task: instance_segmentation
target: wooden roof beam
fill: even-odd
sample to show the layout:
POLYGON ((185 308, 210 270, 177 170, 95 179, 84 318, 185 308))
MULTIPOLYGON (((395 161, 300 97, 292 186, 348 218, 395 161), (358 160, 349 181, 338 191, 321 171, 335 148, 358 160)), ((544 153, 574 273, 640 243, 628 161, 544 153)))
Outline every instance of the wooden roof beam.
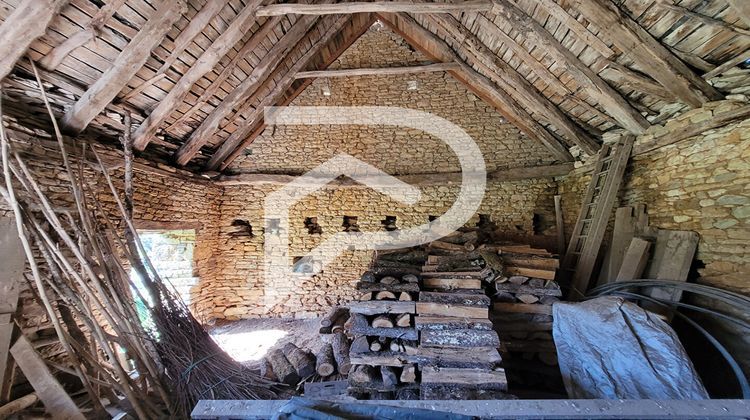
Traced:
POLYGON ((626 99, 597 75, 593 70, 583 63, 569 50, 562 45, 559 41, 534 19, 506 0, 493 0, 494 4, 493 12, 504 20, 517 31, 544 50, 556 61, 567 65, 567 69, 570 74, 589 96, 595 100, 628 131, 639 134, 643 133, 650 125, 642 115, 628 103, 626 99))
POLYGON ((510 97, 508 93, 501 90, 489 79, 474 70, 456 55, 452 49, 441 39, 431 32, 421 26, 412 18, 405 14, 378 14, 383 22, 393 29, 413 46, 429 57, 442 61, 457 61, 461 66, 461 71, 450 71, 450 74, 460 81, 481 98, 491 105, 510 122, 531 138, 540 141, 552 154, 557 159, 566 162, 574 160, 567 149, 559 140, 542 126, 510 97))
POLYGON ((443 31, 458 44, 467 57, 468 64, 478 67, 481 73, 487 76, 507 93, 512 94, 539 118, 548 122, 558 128, 565 136, 589 155, 595 155, 599 148, 598 143, 585 131, 573 121, 511 66, 495 54, 455 18, 449 15, 435 15, 424 18, 443 31))
POLYGON ((390 13, 404 12, 413 13, 430 13, 475 12, 488 11, 492 9, 492 4, 490 0, 471 0, 455 3, 431 3, 404 1, 346 2, 326 5, 318 4, 307 4, 295 3, 273 4, 259 8, 256 16, 275 16, 289 14, 302 14, 315 15, 338 14, 367 13, 373 12, 390 13))
POLYGON ((726 0, 727 4, 736 11, 742 20, 746 25, 750 26, 750 3, 746 0, 726 0))
POLYGON ((303 16, 295 22, 291 29, 280 38, 262 58, 249 75, 213 110, 175 154, 175 159, 178 164, 183 166, 189 162, 212 137, 224 119, 230 117, 232 113, 268 79, 276 67, 283 61, 314 25, 318 18, 317 16, 303 16))
POLYGON ((372 68, 360 68, 325 70, 303 71, 296 74, 294 79, 315 78, 344 77, 350 77, 374 75, 378 76, 436 72, 440 72, 460 69, 460 64, 453 62, 437 63, 413 66, 390 67, 372 68))
POLYGON ((134 147, 141 151, 145 149, 163 122, 178 106, 196 82, 215 67, 219 62, 243 37, 252 26, 255 21, 255 12, 263 0, 251 0, 243 8, 224 32, 209 46, 162 100, 158 104, 148 117, 143 121, 134 134, 134 147))
POLYGON ((26 52, 33 41, 44 35, 51 21, 68 2, 67 0, 27 0, 20 3, 0 26, 0 80, 4 79, 13 69, 16 63, 26 52))
POLYGON ((63 125, 69 132, 78 133, 85 129, 91 121, 105 109, 145 63, 150 56, 152 50, 157 47, 175 22, 187 11, 185 0, 174 1, 164 0, 159 5, 142 28, 120 53, 110 68, 92 85, 66 113, 61 121, 63 125))
POLYGON ((619 86, 628 87, 636 91, 648 94, 657 98, 669 102, 677 101, 675 95, 670 91, 648 77, 638 73, 616 62, 608 62, 607 67, 600 71, 601 76, 619 86))
MULTIPOLYGON (((239 148, 243 148, 250 144, 245 141, 252 132, 257 129, 257 125, 263 118, 264 108, 275 105, 283 96, 295 80, 293 76, 306 66, 309 62, 346 24, 349 19, 348 17, 342 17, 324 22, 322 20, 317 26, 324 29, 324 35, 312 41, 312 46, 293 63, 290 68, 276 84, 270 93, 262 99, 260 103, 242 125, 237 128, 223 143, 209 160, 205 169, 211 171, 219 168, 223 169, 230 163, 225 161, 239 148)), ((304 48, 306 43, 298 43, 297 48, 304 48)))
POLYGON ((665 88, 670 89, 681 102, 693 107, 699 107, 707 101, 722 99, 722 95, 703 79, 693 72, 690 68, 635 21, 624 13, 611 1, 594 0, 577 2, 577 9, 589 20, 606 29, 602 32, 602 36, 606 37, 634 61, 636 65, 665 88))

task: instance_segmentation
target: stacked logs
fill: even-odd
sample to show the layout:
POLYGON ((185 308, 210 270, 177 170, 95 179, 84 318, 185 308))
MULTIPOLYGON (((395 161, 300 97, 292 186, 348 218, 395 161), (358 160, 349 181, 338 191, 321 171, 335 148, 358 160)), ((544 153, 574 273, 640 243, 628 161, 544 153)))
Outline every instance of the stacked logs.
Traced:
POLYGON ((507 385, 504 369, 497 367, 501 360, 497 350, 499 339, 489 319, 490 298, 485 294, 484 287, 487 281, 493 278, 493 270, 484 262, 480 252, 475 252, 476 236, 468 232, 458 232, 448 238, 469 239, 466 243, 454 243, 444 240, 432 242, 428 246, 430 253, 422 271, 423 283, 416 307, 417 317, 416 324, 420 333, 419 364, 421 371, 421 383, 420 387, 422 399, 475 399, 504 398, 507 385))
POLYGON ((350 321, 347 332, 354 337, 350 349, 350 360, 353 367, 348 377, 350 394, 363 399, 417 399, 416 380, 416 367, 407 361, 407 355, 415 352, 417 344, 417 332, 414 327, 415 297, 419 289, 417 276, 409 272, 399 276, 391 269, 387 275, 377 275, 371 271, 365 273, 356 287, 361 292, 360 301, 349 303, 350 321))
POLYGON ((559 286, 554 280, 559 263, 558 258, 545 250, 533 248, 527 245, 498 245, 496 256, 500 258, 503 265, 503 275, 496 277, 491 318, 500 337, 504 363, 512 380, 520 385, 537 387, 543 385, 550 389, 559 388, 560 375, 557 366, 556 350, 552 335, 552 304, 560 300, 562 294, 559 286))
POLYGON ((299 384, 310 380, 317 374, 324 380, 337 374, 342 375, 348 374, 351 366, 349 359, 349 341, 343 332, 337 332, 331 335, 331 341, 323 346, 317 354, 305 349, 301 349, 293 343, 287 343, 281 347, 270 352, 261 362, 261 375, 270 380, 286 384, 294 388, 298 387, 299 384))

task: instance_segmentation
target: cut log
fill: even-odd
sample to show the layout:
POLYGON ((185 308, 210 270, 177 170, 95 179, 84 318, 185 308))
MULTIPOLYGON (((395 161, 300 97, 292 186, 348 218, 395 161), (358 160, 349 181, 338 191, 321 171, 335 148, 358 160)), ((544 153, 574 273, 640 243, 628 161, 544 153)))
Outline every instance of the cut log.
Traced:
POLYGON ((525 276, 512 276, 508 278, 508 281, 513 284, 520 285, 524 284, 525 283, 529 280, 529 278, 525 276))
POLYGON ((315 370, 320 376, 325 377, 332 375, 335 371, 335 361, 332 346, 329 344, 323 346, 320 352, 317 356, 316 361, 315 370))
POLYGON ((367 271, 361 276, 360 280, 361 282, 370 283, 374 283, 376 282, 376 278, 373 272, 369 271, 367 271))
POLYGON ((302 350, 293 343, 287 343, 282 349, 283 352, 287 359, 292 365, 300 378, 305 378, 316 372, 316 361, 314 356, 308 352, 302 350))
POLYGON ((458 329, 456 330, 422 330, 420 336, 420 345, 427 347, 443 347, 456 348, 479 347, 495 347, 499 346, 499 339, 495 331, 464 329, 458 329))
POLYGON ((365 353, 370 351, 370 345, 368 340, 366 336, 357 336, 352 342, 350 346, 350 353, 365 353))
POLYGON ((263 378, 273 381, 277 381, 278 379, 275 374, 273 370, 272 366, 268 358, 264 358, 260 366, 260 373, 263 378))
POLYGON ((386 366, 381 366, 380 368, 383 385, 383 389, 395 389, 398 384, 398 376, 394 367, 386 366))
POLYGON ((340 306, 336 306, 331 308, 325 316, 321 319, 320 323, 321 327, 329 327, 333 325, 336 319, 345 314, 348 315, 348 309, 340 306))
POLYGON ((372 300, 373 294, 372 292, 368 292, 361 294, 358 300, 361 301, 368 301, 372 300))
POLYGON ((528 286, 534 288, 541 288, 546 286, 546 281, 542 279, 535 278, 531 278, 527 283, 528 286))
POLYGON ((402 277, 402 281, 406 283, 418 283, 419 279, 418 276, 411 274, 407 274, 402 277))
POLYGON ((405 366, 404 366, 400 375, 400 381, 403 383, 412 383, 416 381, 416 369, 414 364, 410 364, 405 366))
POLYGON ((393 293, 389 291, 380 291, 375 294, 375 299, 378 300, 384 300, 391 299, 395 300, 397 296, 393 293))
POLYGON ((36 393, 30 393, 30 394, 9 402, 7 404, 0 406, 0 418, 10 418, 14 414, 18 413, 35 404, 39 399, 36 393))
POLYGON ((386 315, 380 315, 376 317, 375 317, 371 323, 372 328, 393 328, 394 324, 392 320, 386 315))
POLYGON ((505 265, 503 260, 497 253, 490 250, 480 250, 480 254, 488 267, 499 273, 504 273, 505 265))
POLYGON ((341 375, 348 375, 351 366, 349 358, 349 351, 350 353, 349 341, 343 333, 340 332, 333 335, 332 341, 331 343, 338 370, 341 375))
POLYGON ((398 283, 398 279, 392 276, 386 276, 382 278, 381 277, 380 282, 381 284, 385 284, 387 285, 394 284, 398 283))
POLYGON ((410 327, 411 325, 411 315, 409 314, 401 314, 396 316, 396 321, 395 325, 398 327, 410 327))
POLYGON ((380 341, 376 340, 369 344, 369 350, 373 352, 378 352, 382 350, 383 350, 383 345, 380 341))
POLYGON ((409 356, 401 352, 381 351, 379 352, 371 352, 360 354, 352 355, 351 358, 352 365, 388 366, 400 367, 408 363, 409 356))
POLYGON ((462 245, 454 244, 448 242, 438 241, 433 241, 427 246, 431 249, 437 249, 449 251, 463 252, 467 250, 462 245))
POLYGON ((436 271, 432 272, 422 273, 423 278, 446 278, 469 279, 477 279, 481 280, 492 274, 490 270, 485 269, 480 271, 436 271))
POLYGON ((281 350, 278 349, 273 351, 268 355, 268 359, 271 365, 273 371, 279 381, 288 385, 293 386, 297 384, 300 380, 300 378, 290 361, 289 361, 281 350))
POLYGON ((515 296, 517 299, 526 304, 531 304, 535 303, 539 301, 539 297, 536 296, 531 294, 519 294, 515 296))
POLYGON ((421 366, 425 365, 447 367, 490 369, 496 366, 502 360, 496 346, 483 348, 476 347, 471 349, 461 348, 446 348, 438 347, 434 348, 420 347, 414 354, 409 356, 409 361, 416 363, 421 366))
POLYGON ((365 316, 361 314, 354 313, 352 316, 353 318, 352 326, 350 330, 350 334, 358 335, 375 336, 416 340, 418 337, 417 330, 413 328, 396 327, 392 328, 375 328, 371 327, 365 316))
POLYGON ((393 313, 415 313, 415 302, 387 301, 369 301, 367 302, 351 302, 349 305, 350 312, 368 315, 373 315, 393 313))
POLYGON ((424 287, 430 289, 481 289, 481 281, 478 279, 447 278, 425 278, 423 281, 424 287))
POLYGON ((401 292, 398 299, 400 301, 412 301, 412 299, 411 295, 407 292, 401 292))
POLYGON ((502 259, 506 266, 511 266, 533 268, 550 270, 559 269, 559 259, 555 258, 547 258, 530 255, 503 254, 502 259))
POLYGON ((374 367, 367 365, 357 365, 352 371, 349 375, 348 380, 349 378, 350 383, 359 385, 366 384, 373 384, 381 381, 380 375, 374 367))
POLYGON ((446 304, 423 302, 416 302, 416 308, 417 312, 420 316, 424 315, 431 316, 436 316, 459 317, 480 319, 488 317, 488 307, 483 307, 467 306, 446 304))
POLYGON ((405 351, 405 350, 399 339, 393 339, 389 345, 389 348, 391 352, 401 352, 405 351))
POLYGON ((349 313, 350 312, 346 311, 334 321, 334 325, 332 325, 331 329, 331 333, 344 332, 346 323, 348 321, 349 317, 349 313))
POLYGON ((507 390, 507 381, 505 373, 503 369, 492 371, 477 369, 445 368, 441 368, 426 366, 422 370, 422 383, 431 384, 437 383, 442 384, 458 384, 476 386, 477 388, 490 389, 507 390))

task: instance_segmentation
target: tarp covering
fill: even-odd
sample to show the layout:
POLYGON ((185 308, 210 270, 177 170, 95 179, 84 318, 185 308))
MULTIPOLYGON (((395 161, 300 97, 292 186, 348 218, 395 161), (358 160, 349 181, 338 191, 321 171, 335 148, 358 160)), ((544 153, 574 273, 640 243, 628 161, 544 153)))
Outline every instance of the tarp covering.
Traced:
POLYGON ((559 364, 568 396, 575 399, 708 399, 708 395, 689 358, 673 329, 656 315, 618 297, 602 297, 580 303, 559 302, 553 305, 553 335, 557 349, 559 364))
POLYGON ((334 402, 313 400, 299 397, 294 397, 280 409, 273 420, 336 420, 340 419, 383 420, 469 420, 473 417, 456 414, 435 411, 422 409, 342 402, 334 402))

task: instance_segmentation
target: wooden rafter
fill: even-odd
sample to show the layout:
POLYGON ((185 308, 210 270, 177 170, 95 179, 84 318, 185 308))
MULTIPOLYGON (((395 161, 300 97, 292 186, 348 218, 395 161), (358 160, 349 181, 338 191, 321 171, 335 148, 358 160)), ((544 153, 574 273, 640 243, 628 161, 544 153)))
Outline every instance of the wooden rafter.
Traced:
MULTIPOLYGON (((275 85, 269 94, 265 96, 247 119, 245 123, 237 128, 224 142, 209 160, 206 166, 206 170, 217 170, 238 147, 244 147, 246 143, 244 142, 263 118, 264 109, 277 103, 283 96, 295 80, 294 75, 307 65, 312 58, 335 36, 340 32, 350 18, 346 17, 333 20, 321 21, 317 27, 324 31, 324 35, 312 41, 312 46, 305 51, 300 58, 293 62, 289 69, 275 85)), ((304 43, 299 43, 296 48, 305 48, 304 43)))
POLYGON ((175 154, 175 160, 180 165, 186 165, 210 139, 219 127, 220 123, 226 118, 251 95, 255 92, 262 83, 266 81, 277 66, 286 59, 288 55, 314 25, 318 18, 317 16, 303 16, 295 22, 294 26, 277 42, 273 46, 254 68, 250 75, 243 80, 207 117, 175 154))
POLYGON ((143 83, 135 88, 124 97, 123 100, 129 100, 142 92, 150 86, 164 77, 168 69, 176 62, 178 58, 188 47, 193 40, 213 19, 226 4, 229 0, 217 0, 207 2, 191 20, 186 28, 182 30, 174 41, 174 46, 170 52, 170 54, 152 78, 143 82, 143 83))
MULTIPOLYGON (((328 46, 322 49, 318 56, 322 62, 315 68, 322 69, 326 69, 334 62, 358 39, 362 36, 375 21, 374 15, 367 14, 364 19, 358 15, 353 16, 347 29, 350 31, 342 30, 332 39, 328 46)), ((262 134, 266 127, 265 122, 262 120, 256 123, 249 136, 224 161, 219 168, 222 170, 226 169, 237 157, 241 155, 244 149, 254 142, 257 137, 262 134)), ((312 84, 314 79, 302 79, 294 89, 282 96, 280 100, 275 103, 276 106, 287 106, 312 84)), ((311 63, 315 60, 310 59, 311 63)))
POLYGON ((750 35, 750 30, 743 29, 716 18, 711 17, 698 13, 679 5, 673 3, 673 0, 656 0, 655 5, 666 10, 669 10, 677 14, 682 17, 687 17, 698 21, 709 26, 715 26, 725 30, 731 31, 745 35, 750 35))
POLYGON ((452 62, 446 63, 439 63, 411 66, 368 68, 341 69, 304 71, 300 72, 295 75, 295 79, 313 78, 346 77, 376 75, 392 75, 437 72, 453 70, 458 70, 460 67, 458 63, 452 62))
POLYGON ((493 12, 498 16, 504 19, 508 25, 512 27, 539 47, 544 49, 554 60, 567 66, 567 70, 585 92, 595 100, 626 129, 631 132, 639 134, 644 132, 650 125, 642 115, 628 103, 626 99, 597 75, 594 71, 582 62, 541 25, 514 5, 505 0, 494 0, 493 12))
POLYGON ((45 69, 52 71, 56 69, 67 56, 73 51, 94 39, 107 22, 122 5, 127 0, 114 0, 101 7, 98 11, 84 27, 82 30, 67 39, 61 44, 54 48, 39 61, 39 65, 45 69))
POLYGON ((0 80, 4 79, 12 70, 17 61, 24 55, 33 41, 44 35, 51 21, 68 2, 67 0, 27 0, 19 3, 15 9, 0 26, 0 80))
POLYGON ((455 18, 449 15, 434 15, 424 19, 430 21, 447 35, 457 42, 467 59, 468 64, 480 68, 479 72, 490 78, 492 81, 525 105, 539 119, 547 121, 556 127, 571 141, 582 149, 586 153, 593 156, 599 149, 598 143, 539 91, 512 67, 495 54, 455 18))
POLYGON ((750 3, 746 0, 726 0, 730 7, 734 9, 738 13, 740 17, 745 23, 746 25, 750 26, 750 3))
POLYGON ((144 150, 158 130, 160 125, 173 111, 180 103, 196 82, 215 67, 218 63, 227 53, 232 48, 241 40, 246 32, 252 27, 255 20, 255 12, 263 0, 251 0, 243 8, 229 26, 201 55, 196 62, 180 79, 164 98, 159 103, 147 118, 143 121, 134 134, 134 146, 139 150, 144 150))
POLYGON ((337 14, 368 13, 378 12, 383 13, 395 13, 399 12, 418 13, 440 13, 489 11, 493 7, 490 0, 470 0, 456 3, 423 3, 408 1, 385 1, 363 2, 347 2, 327 5, 315 4, 287 3, 269 5, 258 9, 257 16, 273 16, 289 14, 307 14, 314 15, 337 14))
POLYGON ((699 107, 708 100, 719 100, 723 96, 704 80, 696 74, 684 63, 635 21, 625 14, 611 1, 594 0, 577 2, 577 9, 590 21, 595 22, 606 30, 601 33, 618 47, 652 78, 673 92, 676 97, 686 104, 695 107, 699 107))
POLYGON ((429 57, 442 61, 455 61, 461 64, 461 71, 451 71, 450 74, 463 83, 472 91, 491 105, 510 122, 531 138, 540 141, 553 155, 557 159, 564 161, 572 161, 572 157, 566 147, 561 144, 558 139, 537 122, 506 92, 499 88, 487 77, 477 72, 460 58, 445 42, 430 31, 424 28, 408 15, 404 14, 379 14, 381 20, 413 46, 429 57))
POLYGON ((115 60, 111 67, 106 71, 102 75, 65 114, 62 120, 63 126, 70 132, 81 132, 101 112, 105 109, 145 63, 149 57, 153 49, 157 47, 175 22, 185 13, 187 7, 184 0, 174 1, 164 0, 159 6, 143 27, 121 52, 115 60))
POLYGON ((648 94, 660 99, 673 103, 676 99, 672 92, 646 76, 638 73, 616 62, 608 62, 607 67, 603 69, 600 73, 605 79, 611 81, 616 85, 630 88, 640 92, 648 94))
POLYGON ((242 47, 239 51, 211 84, 207 87, 196 101, 194 105, 184 113, 173 123, 164 130, 168 131, 185 122, 214 96, 218 93, 225 81, 235 72, 242 60, 246 59, 266 38, 270 32, 274 30, 284 17, 275 17, 265 21, 261 26, 242 47))
POLYGON ((590 31, 580 22, 573 17, 559 4, 554 0, 537 0, 539 5, 545 9, 551 16, 558 20, 570 30, 580 39, 599 53, 606 58, 610 58, 615 55, 614 51, 596 35, 590 31))

